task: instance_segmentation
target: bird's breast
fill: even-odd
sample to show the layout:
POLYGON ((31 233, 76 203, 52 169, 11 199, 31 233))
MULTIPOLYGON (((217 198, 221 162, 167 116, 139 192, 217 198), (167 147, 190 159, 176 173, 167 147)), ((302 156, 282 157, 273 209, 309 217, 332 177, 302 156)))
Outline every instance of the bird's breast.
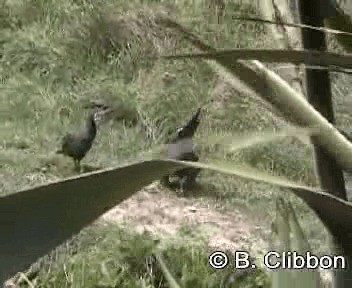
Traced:
POLYGON ((168 145, 167 154, 168 158, 173 159, 179 159, 184 154, 193 152, 193 142, 191 138, 186 138, 178 140, 176 143, 174 143, 168 145))

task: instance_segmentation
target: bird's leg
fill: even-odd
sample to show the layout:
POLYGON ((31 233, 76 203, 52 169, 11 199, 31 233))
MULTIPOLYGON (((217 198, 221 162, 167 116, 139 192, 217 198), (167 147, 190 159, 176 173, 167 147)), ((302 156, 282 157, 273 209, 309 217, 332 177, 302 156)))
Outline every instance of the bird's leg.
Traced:
POLYGON ((184 175, 181 176, 179 181, 182 192, 185 189, 189 190, 193 190, 192 189, 196 183, 196 178, 200 172, 200 169, 198 168, 188 168, 188 169, 184 171, 184 175))
POLYGON ((165 177, 164 175, 160 181, 160 185, 161 184, 164 186, 169 187, 170 183, 169 179, 169 175, 166 175, 165 177))
POLYGON ((79 160, 75 159, 74 158, 74 162, 75 170, 76 172, 80 172, 80 164, 79 160))
POLYGON ((191 189, 195 184, 196 182, 196 179, 198 176, 201 170, 198 168, 191 168, 189 172, 190 172, 188 176, 188 183, 191 189))
POLYGON ((80 171, 81 173, 81 165, 80 160, 77 160, 77 164, 78 168, 77 167, 79 173, 80 171))
POLYGON ((179 181, 180 189, 180 191, 183 195, 184 193, 185 184, 187 183, 187 176, 183 176, 179 181))
POLYGON ((187 174, 180 177, 179 182, 180 187, 180 191, 183 195, 185 192, 185 190, 188 190, 192 187, 189 187, 191 183, 190 182, 190 181, 194 181, 194 179, 190 177, 191 176, 187 174))

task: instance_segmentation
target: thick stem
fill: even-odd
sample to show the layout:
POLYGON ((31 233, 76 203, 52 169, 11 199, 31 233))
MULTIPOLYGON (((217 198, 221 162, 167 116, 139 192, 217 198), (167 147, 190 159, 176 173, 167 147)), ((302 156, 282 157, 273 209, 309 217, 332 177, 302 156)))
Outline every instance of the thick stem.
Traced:
MULTIPOLYGON (((343 176, 343 172, 334 159, 312 136, 312 142, 314 145, 314 153, 316 172, 322 189, 327 192, 345 200, 347 200, 346 190, 343 176)), ((318 70, 306 69, 306 84, 308 101, 332 124, 335 122, 333 108, 331 90, 331 85, 328 71, 318 70)), ((332 7, 324 7, 322 10, 321 1, 313 0, 299 0, 299 11, 302 24, 310 25, 318 27, 324 26, 324 17, 332 11, 327 11, 332 7)), ((326 41, 324 32, 310 29, 302 29, 302 40, 304 49, 309 50, 326 50, 326 41)), ((347 235, 343 235, 333 227, 328 227, 333 237, 333 247, 336 253, 343 253, 347 261, 351 258, 350 247, 349 241, 344 241, 347 235)), ((352 278, 351 267, 344 271, 337 270, 334 279, 334 287, 352 287, 352 278)))

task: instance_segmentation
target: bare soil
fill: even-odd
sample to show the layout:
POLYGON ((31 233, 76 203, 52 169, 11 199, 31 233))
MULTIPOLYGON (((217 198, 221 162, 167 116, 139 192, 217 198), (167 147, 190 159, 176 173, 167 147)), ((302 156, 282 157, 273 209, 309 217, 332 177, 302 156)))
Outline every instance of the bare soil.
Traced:
POLYGON ((240 211, 235 209, 230 212, 226 212, 218 211, 214 208, 214 204, 198 201, 195 199, 181 197, 170 191, 161 189, 157 184, 152 184, 145 189, 137 193, 132 197, 118 205, 102 216, 102 220, 120 223, 128 223, 138 231, 141 232, 147 231, 159 237, 165 237, 174 234, 183 224, 189 224, 198 228, 202 226, 212 234, 207 241, 210 248, 224 250, 241 250, 245 249, 254 252, 265 249, 265 242, 258 237, 259 226, 240 211))

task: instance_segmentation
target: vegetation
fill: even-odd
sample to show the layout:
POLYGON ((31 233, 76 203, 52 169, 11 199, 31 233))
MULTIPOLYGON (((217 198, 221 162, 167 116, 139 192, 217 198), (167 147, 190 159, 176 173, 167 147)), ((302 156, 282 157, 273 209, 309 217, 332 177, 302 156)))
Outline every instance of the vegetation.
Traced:
MULTIPOLYGON (((1 33, 0 50, 2 94, 1 101, 6 113, 0 116, 4 126, 0 150, 1 164, 1 194, 5 195, 23 188, 60 179, 74 174, 71 161, 55 154, 64 133, 84 121, 84 104, 91 99, 103 99, 117 103, 131 114, 138 114, 138 124, 129 123, 129 114, 124 122, 113 121, 101 127, 94 148, 82 162, 95 163, 92 169, 109 167, 136 159, 143 152, 169 139, 176 127, 184 122, 197 106, 206 105, 207 109, 196 137, 202 161, 227 160, 243 163, 281 175, 300 183, 314 186, 316 182, 312 169, 311 150, 294 139, 286 139, 280 142, 233 153, 227 146, 221 146, 209 140, 223 135, 274 129, 285 126, 285 122, 275 116, 254 99, 248 98, 231 88, 226 79, 218 75, 204 62, 156 60, 154 56, 190 51, 191 45, 176 32, 167 28, 159 16, 169 12, 180 22, 189 27, 210 45, 217 48, 272 48, 271 36, 267 35, 262 24, 249 22, 237 22, 230 19, 233 13, 250 16, 256 14, 254 7, 241 1, 230 2, 226 8, 227 15, 219 25, 217 17, 207 4, 188 1, 68 1, 3 1, 0 10, 1 33)), ((162 251, 167 266, 185 287, 218 287, 230 274, 230 270, 212 271, 206 262, 209 252, 204 243, 202 230, 189 236, 190 228, 177 232, 177 242, 163 239, 158 244, 148 235, 140 235, 127 228, 110 224, 104 227, 95 226, 85 231, 69 246, 61 247, 57 252, 41 263, 38 276, 30 281, 38 287, 168 287, 159 266, 151 255, 156 250, 162 251)), ((221 209, 224 213, 238 207, 249 218, 261 219, 262 232, 252 237, 263 237, 269 226, 264 220, 272 219, 275 208, 275 196, 283 191, 279 188, 203 170, 200 180, 200 196, 197 200, 221 209)), ((287 196, 293 203, 311 242, 312 249, 320 253, 328 252, 326 232, 321 224, 307 207, 295 197, 287 196)), ((334 78, 334 100, 340 104, 337 113, 338 126, 347 126, 352 118, 345 104, 347 75, 334 78)), ((246 279, 248 287, 269 287, 268 275, 259 270, 252 278, 246 279)))

